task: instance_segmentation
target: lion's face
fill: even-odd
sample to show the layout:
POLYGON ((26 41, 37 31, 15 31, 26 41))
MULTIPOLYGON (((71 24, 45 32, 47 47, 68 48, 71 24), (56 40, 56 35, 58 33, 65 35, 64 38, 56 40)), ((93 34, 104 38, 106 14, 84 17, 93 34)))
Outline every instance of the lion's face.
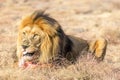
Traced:
POLYGON ((41 46, 42 40, 40 40, 44 38, 43 35, 43 34, 40 28, 39 29, 37 25, 30 25, 32 26, 27 26, 22 29, 21 34, 22 34, 21 37, 21 43, 22 53, 22 57, 23 57, 25 61, 29 61, 37 59, 40 55, 40 49, 39 51, 40 47, 40 44, 41 46))

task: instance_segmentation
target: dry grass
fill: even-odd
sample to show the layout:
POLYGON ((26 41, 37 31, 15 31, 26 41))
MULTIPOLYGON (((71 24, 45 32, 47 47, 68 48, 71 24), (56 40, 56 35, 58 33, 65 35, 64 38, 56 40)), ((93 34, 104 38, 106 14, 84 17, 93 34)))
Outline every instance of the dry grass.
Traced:
POLYGON ((120 27, 120 5, 120 1, 118 0, 78 0, 74 1, 54 0, 55 1, 49 0, 19 0, 21 1, 15 0, 0 0, 0 11, 1 9, 0 16, 0 67, 0 80, 120 80, 120 75, 119 77, 120 71, 120 27), (13 62, 12 55, 14 52, 16 43, 17 31, 17 24, 16 24, 22 16, 34 11, 37 9, 46 9, 46 13, 48 13, 54 18, 62 25, 64 30, 66 34, 70 34, 78 37, 82 37, 83 39, 92 40, 99 37, 104 37, 108 40, 108 44, 106 56, 104 61, 100 63, 96 63, 93 59, 89 58, 79 58, 79 60, 74 64, 67 67, 48 68, 42 69, 39 68, 35 69, 27 69, 13 68, 13 62))
POLYGON ((118 74, 120 73, 119 71, 120 69, 114 65, 112 64, 114 63, 109 63, 109 64, 106 62, 97 63, 92 59, 81 58, 77 63, 76 61, 76 64, 68 66, 69 67, 60 67, 54 68, 56 67, 50 68, 43 68, 29 69, 25 69, 15 68, 8 66, 9 65, 11 64, 7 64, 7 66, 6 65, 2 65, 0 68, 0 79, 3 80, 115 80, 119 79, 119 75, 118 74))

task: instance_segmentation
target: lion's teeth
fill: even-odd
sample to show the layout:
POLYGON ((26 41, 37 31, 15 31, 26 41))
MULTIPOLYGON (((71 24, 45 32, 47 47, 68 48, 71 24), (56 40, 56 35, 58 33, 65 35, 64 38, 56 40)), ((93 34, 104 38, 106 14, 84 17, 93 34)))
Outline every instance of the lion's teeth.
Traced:
POLYGON ((23 51, 23 55, 27 54, 26 50, 24 53, 23 51))

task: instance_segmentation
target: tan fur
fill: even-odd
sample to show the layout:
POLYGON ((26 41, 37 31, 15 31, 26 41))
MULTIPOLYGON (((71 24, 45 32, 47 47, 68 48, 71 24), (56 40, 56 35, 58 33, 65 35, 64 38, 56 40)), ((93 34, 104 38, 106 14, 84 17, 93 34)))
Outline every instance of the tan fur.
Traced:
POLYGON ((61 27, 57 21, 52 18, 51 18, 48 16, 43 14, 42 12, 37 11, 31 15, 29 15, 24 18, 23 19, 19 27, 17 42, 17 53, 18 61, 20 62, 23 57, 24 61, 34 61, 34 60, 41 63, 46 63, 48 62, 56 56, 60 55, 68 59, 68 60, 75 61, 79 55, 81 55, 85 53, 89 50, 90 51, 98 58, 101 58, 102 56, 102 60, 103 60, 105 53, 107 43, 105 39, 101 39, 94 41, 90 43, 89 43, 85 40, 71 36, 65 35, 63 29, 62 31, 61 27), (30 60, 27 56, 23 56, 24 52, 28 52, 30 54, 34 52, 35 54, 36 55, 32 55, 36 58, 30 57, 30 60), (27 47, 27 48, 23 50, 23 47, 21 46, 27 47))
POLYGON ((99 39, 98 39, 89 43, 89 51, 95 56, 98 61, 99 61, 103 60, 106 53, 107 44, 107 40, 103 39, 105 38, 101 38, 99 39))

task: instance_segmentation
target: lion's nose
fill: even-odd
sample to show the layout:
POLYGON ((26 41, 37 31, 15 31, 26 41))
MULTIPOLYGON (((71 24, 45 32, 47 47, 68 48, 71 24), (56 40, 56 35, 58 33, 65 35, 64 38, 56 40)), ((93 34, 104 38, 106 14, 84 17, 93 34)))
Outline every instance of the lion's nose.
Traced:
POLYGON ((24 49, 28 48, 28 46, 26 45, 22 45, 23 50, 24 49))

